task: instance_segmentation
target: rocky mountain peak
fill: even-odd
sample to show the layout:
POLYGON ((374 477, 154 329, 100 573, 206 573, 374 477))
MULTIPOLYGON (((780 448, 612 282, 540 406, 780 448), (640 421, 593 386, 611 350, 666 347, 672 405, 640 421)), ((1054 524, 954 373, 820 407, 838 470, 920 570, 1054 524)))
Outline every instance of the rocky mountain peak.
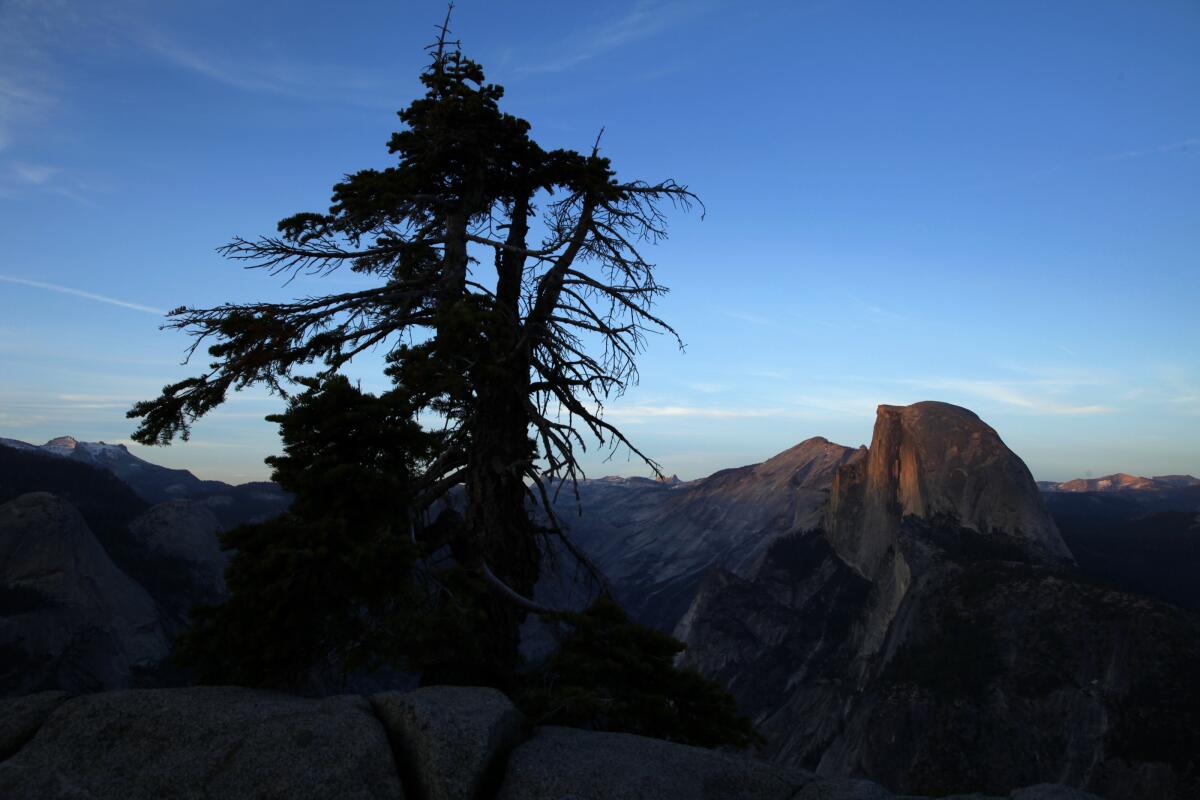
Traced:
POLYGON ((780 489, 790 488, 825 489, 829 487, 831 479, 839 467, 865 453, 865 448, 855 449, 831 442, 823 437, 811 437, 753 467, 753 474, 757 480, 765 480, 780 489))
POLYGON ((889 551, 895 549, 902 521, 909 517, 925 520, 951 520, 961 527, 983 534, 1004 534, 1029 544, 1049 560, 1071 560, 1071 555, 1043 503, 1027 466, 1003 443, 998 434, 971 411, 949 404, 927 400, 907 406, 879 405, 872 440, 865 457, 840 468, 835 476, 825 522, 826 535, 840 557, 868 578, 874 578, 889 551))
POLYGON ((54 447, 68 449, 75 449, 79 443, 74 437, 68 435, 54 438, 45 443, 44 447, 54 447))

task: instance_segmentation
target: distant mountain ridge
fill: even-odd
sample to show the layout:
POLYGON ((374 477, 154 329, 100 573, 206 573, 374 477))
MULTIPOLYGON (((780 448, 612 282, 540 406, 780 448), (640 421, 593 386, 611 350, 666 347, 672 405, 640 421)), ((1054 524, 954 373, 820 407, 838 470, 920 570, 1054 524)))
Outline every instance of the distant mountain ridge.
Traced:
POLYGON ((0 446, 26 453, 34 453, 97 467, 113 475, 128 486, 147 503, 153 505, 173 500, 191 500, 205 503, 225 528, 244 522, 267 519, 278 515, 290 506, 291 497, 273 482, 264 481, 233 485, 218 481, 200 479, 188 470, 164 467, 134 456, 125 445, 80 441, 71 436, 60 436, 40 445, 0 437, 0 446))
POLYGON ((1062 482, 1040 481, 1036 484, 1042 492, 1113 492, 1136 491, 1163 491, 1200 486, 1200 479, 1190 475, 1167 475, 1151 477, 1138 476, 1127 473, 1117 473, 1097 478, 1079 478, 1062 482))

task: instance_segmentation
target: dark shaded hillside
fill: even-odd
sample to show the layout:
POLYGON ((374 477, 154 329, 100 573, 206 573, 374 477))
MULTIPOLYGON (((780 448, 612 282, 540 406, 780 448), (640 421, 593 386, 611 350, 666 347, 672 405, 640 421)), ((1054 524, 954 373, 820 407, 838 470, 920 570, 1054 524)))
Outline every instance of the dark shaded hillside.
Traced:
POLYGON ((253 522, 263 522, 278 516, 289 508, 294 498, 273 482, 264 481, 242 484, 234 486, 215 481, 206 481, 205 486, 211 489, 211 493, 199 495, 193 499, 207 507, 220 523, 223 530, 228 530, 242 524, 253 522))
POLYGON ((149 509, 149 504, 135 493, 129 486, 109 472, 98 467, 37 452, 0 446, 0 505, 31 492, 49 492, 67 501, 79 511, 90 529, 107 549, 136 517, 149 509))
POLYGON ((131 524, 150 509, 150 505, 123 481, 104 468, 73 459, 60 457, 35 451, 0 446, 0 505, 29 493, 46 492, 64 500, 78 511, 89 529, 118 568, 144 586, 168 588, 178 581, 185 570, 182 565, 166 562, 161 556, 150 551, 131 534, 131 524))
MULTIPOLYGON (((556 509, 572 537, 607 574, 621 603, 640 622, 670 632, 689 607, 704 576, 715 567, 739 574, 750 572, 777 538, 818 525, 835 470, 861 456, 862 452, 815 436, 759 464, 723 470, 703 479, 681 483, 666 483, 636 478, 587 480, 579 484, 580 506, 576 506, 570 492, 563 492, 556 509)), ((547 578, 539 587, 540 596, 553 604, 571 605, 574 587, 567 575, 557 587, 547 578)))
POLYGON ((994 558, 987 547, 945 549, 944 543, 978 539, 978 534, 910 519, 902 530, 903 549, 924 564, 908 588, 876 653, 864 654, 859 643, 876 618, 881 592, 835 557, 819 530, 776 541, 757 574, 748 580, 725 572, 712 573, 678 632, 690 644, 684 662, 728 687, 767 738, 769 759, 831 775, 863 774, 899 793, 940 795, 961 792, 1005 793, 1012 785, 1057 780, 1115 798, 1192 798, 1200 796, 1200 682, 1200 617, 1184 609, 1095 582, 1074 568, 994 558))
POLYGON ((1164 600, 1189 609, 1200 610, 1200 516, 1192 510, 1144 512, 1142 505, 1122 496, 1087 494, 1046 495, 1047 503, 1081 570, 1090 576, 1127 590, 1164 600))
POLYGON ((1071 783, 1082 782, 1106 797, 1200 797, 1200 763, 1196 751, 1200 717, 1200 623, 1195 616, 1162 603, 1088 583, 1066 571, 1034 565, 990 562, 952 568, 926 586, 908 624, 915 634, 903 642, 862 703, 870 712, 852 721, 844 739, 863 754, 871 774, 892 775, 900 788, 917 794, 985 789, 994 792, 1028 775, 1044 781, 1047 763, 1059 764, 1071 783), (1103 732, 1102 760, 1080 743, 1103 732), (1171 766, 1173 777, 1155 768, 1155 762, 1171 766))

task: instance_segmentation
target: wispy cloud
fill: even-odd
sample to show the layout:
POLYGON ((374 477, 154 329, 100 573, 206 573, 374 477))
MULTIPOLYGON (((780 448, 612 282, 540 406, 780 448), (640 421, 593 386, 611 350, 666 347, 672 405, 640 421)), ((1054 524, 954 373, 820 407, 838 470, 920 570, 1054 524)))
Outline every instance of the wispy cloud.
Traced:
POLYGON ((799 337, 801 334, 796 329, 782 323, 776 319, 759 314, 737 311, 722 310, 718 312, 721 316, 741 322, 779 332, 799 337))
POLYGON ((0 150, 9 149, 21 140, 29 128, 42 122, 59 104, 59 90, 55 60, 51 55, 52 45, 62 37, 66 29, 75 25, 76 15, 73 5, 62 0, 0 0, 0 150))
MULTIPOLYGON (((13 77, 0 74, 0 150, 7 148, 14 138, 16 129, 20 124, 35 119, 54 105, 54 98, 45 90, 18 83, 13 77)), ((0 68, 15 71, 16 67, 7 60, 0 62, 0 68)), ((9 39, 0 35, 0 47, 5 46, 9 39)), ((4 18, 0 15, 0 25, 4 18)))
POLYGON ((143 28, 138 36, 142 45, 153 54, 176 66, 218 83, 241 91, 296 99, 373 107, 391 107, 392 99, 385 85, 375 76, 366 72, 334 64, 317 64, 309 60, 301 61, 269 53, 263 53, 250 56, 234 56, 198 50, 172 38, 161 31, 143 28))
POLYGON ((1143 158, 1151 156, 1163 155, 1192 150, 1200 150, 1200 137, 1190 137, 1185 139, 1143 148, 1128 150, 1103 156, 1096 160, 1105 161, 1114 161, 1143 158))
POLYGON ((99 294, 69 287, 5 275, 0 275, 0 281, 46 290, 87 299, 116 306, 161 316, 167 314, 165 310, 145 305, 114 298, 99 294))
MULTIPOLYGON (((20 185, 54 193, 86 206, 95 207, 96 203, 84 193, 88 188, 76 182, 60 180, 61 170, 57 167, 41 164, 35 164, 14 160, 8 163, 9 173, 20 185)), ((11 191, 6 191, 5 195, 11 195, 11 191)))
POLYGON ((825 391, 794 394, 789 398, 798 408, 797 416, 818 417, 822 416, 872 418, 878 405, 886 399, 879 394, 868 394, 831 388, 825 391))
POLYGON ((1044 178, 1065 172, 1105 164, 1192 152, 1200 152, 1200 137, 1192 136, 1169 142, 1121 151, 1099 154, 1024 170, 1009 170, 1002 176, 987 182, 986 186, 1005 185, 1044 178))
POLYGON ((58 168, 45 165, 31 164, 20 161, 11 161, 10 166, 13 173, 21 180, 27 183, 40 186, 46 184, 60 171, 58 168))
POLYGON ((739 418, 757 418, 779 416, 783 412, 777 408, 702 407, 694 406, 641 404, 628 406, 616 406, 606 410, 605 416, 614 421, 633 423, 654 419, 671 418, 730 419, 739 418))
POLYGON ((527 64, 516 69, 517 73, 549 73, 565 71, 603 55, 675 27, 707 11, 714 3, 697 0, 656 3, 640 0, 622 16, 594 27, 587 33, 568 37, 561 45, 556 56, 536 64, 527 64))
POLYGON ((908 322, 912 319, 907 315, 889 309, 856 295, 849 295, 848 299, 852 308, 857 311, 860 316, 866 317, 885 322, 908 322))
POLYGON ((1101 404, 1076 404, 1064 402, 1053 396, 1062 387, 1062 382, 1043 383, 1038 381, 1018 382, 953 378, 907 380, 902 383, 925 390, 963 394, 1040 414, 1059 415, 1084 415, 1110 413, 1117 410, 1113 407, 1101 404))
MULTIPOLYGON (((37 141, 36 132, 64 110, 67 93, 59 68, 64 53, 78 53, 79 34, 87 32, 89 41, 103 39, 101 32, 107 29, 102 21, 110 11, 110 4, 81 4, 65 0, 0 0, 0 151, 19 152, 37 141)), ((85 205, 95 205, 89 198, 89 189, 74 176, 67 176, 57 167, 13 158, 0 166, 0 197, 16 197, 29 190, 55 193, 85 205)))
POLYGON ((760 378, 775 381, 781 381, 788 380, 792 377, 791 373, 785 370, 773 369, 757 368, 745 370, 744 374, 751 377, 760 378))

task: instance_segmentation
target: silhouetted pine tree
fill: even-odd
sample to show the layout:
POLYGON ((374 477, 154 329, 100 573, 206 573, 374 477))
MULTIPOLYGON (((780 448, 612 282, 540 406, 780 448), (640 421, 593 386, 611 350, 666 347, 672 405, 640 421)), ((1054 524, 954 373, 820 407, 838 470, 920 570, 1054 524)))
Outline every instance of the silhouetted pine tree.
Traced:
MULTIPOLYGON (((459 593, 476 597, 475 647, 489 683, 509 688, 517 679, 519 624, 528 612, 563 618, 531 600, 546 537, 556 538, 606 586, 603 578, 557 523, 547 494, 559 480, 572 482, 581 474, 577 456, 588 432, 609 446, 627 446, 657 472, 659 468, 603 417, 603 402, 637 379, 636 359, 649 331, 675 332, 650 310, 664 290, 640 249, 666 236, 663 203, 688 208, 696 198, 681 184, 619 180, 596 142, 589 153, 544 149, 531 139, 529 123, 499 110, 503 88, 486 82, 481 66, 464 57, 443 26, 421 80, 426 92, 398 114, 404 126, 389 142, 396 166, 357 172, 336 185, 328 212, 298 214, 280 222, 278 235, 228 243, 223 253, 276 273, 326 273, 343 266, 378 280, 371 288, 280 303, 229 304, 209 309, 176 308, 169 326, 193 334, 193 351, 206 341, 212 360, 204 374, 165 387, 158 399, 136 404, 129 416, 142 419, 134 438, 146 444, 167 444, 235 390, 258 383, 280 392, 314 363, 327 378, 362 351, 384 349, 394 390, 375 400, 345 397, 352 407, 394 402, 399 410, 380 424, 397 428, 378 458, 365 465, 357 446, 309 448, 302 435, 275 468, 284 487, 312 498, 346 493, 334 511, 304 500, 282 521, 233 533, 228 540, 240 553, 230 579, 238 602, 254 602, 247 615, 290 631, 283 639, 314 653, 330 643, 314 609, 287 610, 270 592, 312 591, 311 604, 333 596, 371 607, 377 588, 435 551, 448 550, 459 573, 459 593), (432 524, 427 510, 457 484, 462 486, 462 515, 444 514, 432 524), (371 476, 368 492, 335 465, 345 458, 371 476), (529 497, 542 504, 551 523, 535 526, 526 503, 529 497), (426 439, 414 419, 437 417, 439 434, 426 439), (377 489, 395 498, 376 509, 363 497, 377 489), (392 469, 396 485, 384 486, 392 469)), ((312 396, 288 412, 297 426, 325 427, 303 404, 323 405, 335 395, 312 396)), ((288 646, 260 668, 286 667, 288 646)), ((345 394, 347 387, 308 385, 311 391, 345 394)))

